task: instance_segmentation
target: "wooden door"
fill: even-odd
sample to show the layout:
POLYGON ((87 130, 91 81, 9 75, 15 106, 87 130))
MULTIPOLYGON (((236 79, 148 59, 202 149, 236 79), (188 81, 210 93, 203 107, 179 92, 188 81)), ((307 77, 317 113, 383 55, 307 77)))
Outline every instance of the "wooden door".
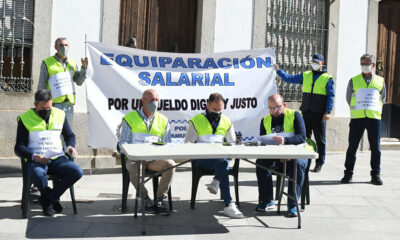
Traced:
POLYGON ((387 90, 386 104, 384 105, 382 121, 382 133, 383 137, 393 137, 400 138, 400 112, 400 1, 396 0, 384 0, 379 3, 379 13, 378 20, 379 24, 378 35, 377 66, 377 74, 384 77, 387 90))
POLYGON ((148 50, 168 52, 172 52, 193 53, 195 48, 196 17, 197 7, 197 0, 121 0, 120 13, 119 45, 135 47, 148 50))

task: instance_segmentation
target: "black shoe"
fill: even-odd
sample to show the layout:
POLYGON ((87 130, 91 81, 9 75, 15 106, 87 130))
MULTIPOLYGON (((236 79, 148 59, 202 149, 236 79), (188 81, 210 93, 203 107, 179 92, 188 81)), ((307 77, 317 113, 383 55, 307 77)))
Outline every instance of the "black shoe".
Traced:
POLYGON ((61 213, 63 211, 63 207, 58 199, 56 202, 52 203, 53 207, 53 209, 55 212, 56 213, 61 213))
POLYGON ((169 207, 167 205, 167 201, 166 201, 163 199, 157 199, 155 206, 155 213, 161 215, 168 216, 170 214, 169 207))
POLYGON ((375 185, 383 185, 383 182, 380 176, 381 175, 371 175, 371 183, 375 185))
POLYGON ((53 209, 53 206, 48 198, 47 198, 46 195, 39 197, 39 201, 42 207, 43 213, 46 216, 53 216, 55 213, 53 209))
POLYGON ((345 174, 343 178, 341 179, 341 183, 343 184, 347 184, 351 182, 352 182, 352 175, 348 174, 345 174))
POLYGON ((316 172, 320 172, 322 168, 322 165, 320 164, 316 164, 313 171, 316 172))

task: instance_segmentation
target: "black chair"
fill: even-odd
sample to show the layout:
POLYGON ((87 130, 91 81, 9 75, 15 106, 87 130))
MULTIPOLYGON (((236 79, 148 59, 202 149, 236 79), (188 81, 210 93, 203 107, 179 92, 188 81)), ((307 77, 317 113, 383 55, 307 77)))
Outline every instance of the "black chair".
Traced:
MULTIPOLYGON (((121 157, 122 177, 122 203, 121 210, 124 214, 125 213, 127 209, 127 203, 128 193, 130 182, 129 173, 126 167, 126 157, 125 155, 121 153, 121 157)), ((161 177, 161 173, 154 172, 147 169, 145 171, 145 177, 150 177, 152 176, 154 200, 155 201, 157 196, 157 192, 159 180, 159 177, 161 177)), ((171 212, 173 209, 172 205, 172 201, 171 186, 168 191, 168 198, 169 208, 171 212)), ((119 151, 119 147, 117 147, 118 152, 119 151)))
MULTIPOLYGON (((311 159, 308 159, 307 166, 305 170, 304 180, 301 195, 301 209, 304 210, 305 208, 305 204, 310 205, 310 201, 309 182, 309 171, 311 164, 311 159)), ((283 179, 281 176, 277 176, 276 183, 276 200, 278 200, 281 187, 283 183, 283 179)), ((309 146, 311 146, 314 151, 317 152, 317 148, 316 144, 312 139, 308 138, 307 137, 306 141, 309 146)))
MULTIPOLYGON (((190 208, 194 210, 198 185, 199 181, 202 176, 210 175, 214 175, 214 173, 215 172, 196 167, 195 161, 191 161, 192 171, 192 184, 191 199, 190 208)), ((236 199, 236 204, 239 208, 240 206, 239 198, 238 183, 239 164, 240 160, 239 159, 235 159, 234 166, 229 168, 229 172, 228 174, 233 176, 234 178, 235 195, 236 199)), ((221 198, 222 200, 222 195, 221 198)))
MULTIPOLYGON (((29 195, 30 189, 32 184, 31 179, 27 172, 27 169, 24 158, 20 158, 21 162, 22 174, 23 179, 22 198, 21 203, 22 217, 25 218, 27 217, 28 206, 29 200, 29 195)), ((73 210, 74 214, 77 214, 76 202, 75 199, 74 191, 74 187, 73 184, 70 188, 71 202, 72 202, 73 210)), ((54 181, 53 182, 53 186, 57 184, 57 182, 61 180, 60 179, 57 175, 48 174, 47 176, 48 180, 54 181)), ((69 155, 65 155, 69 158, 70 161, 74 161, 73 157, 69 155)))

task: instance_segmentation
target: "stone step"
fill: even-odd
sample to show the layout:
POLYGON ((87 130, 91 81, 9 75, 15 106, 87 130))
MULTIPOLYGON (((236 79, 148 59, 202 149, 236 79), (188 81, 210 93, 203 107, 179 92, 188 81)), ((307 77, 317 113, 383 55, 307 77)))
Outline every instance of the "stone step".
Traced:
POLYGON ((381 150, 399 150, 400 152, 400 140, 395 138, 382 138, 381 141, 381 150))

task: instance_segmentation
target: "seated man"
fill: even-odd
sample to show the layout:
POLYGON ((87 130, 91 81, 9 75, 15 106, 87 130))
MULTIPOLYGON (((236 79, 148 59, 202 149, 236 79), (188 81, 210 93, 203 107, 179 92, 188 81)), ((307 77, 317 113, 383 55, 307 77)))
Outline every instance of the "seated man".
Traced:
MULTIPOLYGON (((199 143, 223 143, 225 137, 227 142, 235 142, 236 137, 233 125, 228 117, 222 114, 221 111, 224 105, 224 100, 221 94, 217 93, 214 93, 209 96, 207 103, 206 111, 195 116, 190 120, 184 142, 199 143)), ((207 170, 211 170, 215 172, 214 180, 206 186, 210 193, 215 194, 217 193, 219 188, 221 189, 222 196, 226 206, 223 211, 228 216, 234 218, 242 218, 243 214, 238 209, 234 202, 233 202, 230 194, 228 173, 229 169, 229 161, 226 159, 203 159, 195 161, 196 166, 207 170)))
MULTIPOLYGON (((164 142, 171 142, 171 137, 170 128, 167 117, 166 117, 160 113, 156 112, 159 95, 154 89, 149 89, 143 93, 141 101, 143 105, 143 109, 133 111, 125 115, 120 126, 117 131, 120 147, 125 143, 136 144, 134 143, 157 142, 160 138, 164 142), (119 129, 121 129, 121 133, 119 135, 119 129)), ((146 188, 144 188, 145 204, 145 209, 150 211, 155 210, 155 213, 168 216, 169 212, 166 201, 175 170, 174 168, 169 171, 163 172, 160 181, 157 191, 157 195, 156 202, 154 206, 151 200, 148 196, 148 192, 146 188)), ((152 171, 160 171, 174 166, 175 162, 172 160, 155 160, 146 163, 145 167, 152 171)), ((135 161, 127 160, 126 165, 132 183, 135 188, 138 189, 137 174, 137 166, 135 161)))
POLYGON ((62 144, 61 135, 63 136, 66 144, 68 153, 75 157, 77 153, 75 149, 75 136, 70 127, 63 111, 56 108, 52 107, 52 96, 50 90, 40 90, 35 93, 35 100, 34 105, 35 107, 22 114, 17 118, 18 122, 16 143, 15 148, 15 153, 26 160, 27 172, 31 178, 33 183, 37 186, 41 194, 39 201, 42 206, 43 214, 47 216, 51 216, 62 211, 63 208, 59 201, 60 196, 77 181, 81 178, 83 173, 80 167, 65 156, 62 144), (48 185, 47 173, 59 176, 61 180, 51 189, 48 185))
MULTIPOLYGON (((305 142, 305 133, 306 133, 304 121, 300 113, 290 109, 286 109, 286 105, 283 101, 282 97, 278 94, 274 94, 268 98, 268 107, 271 113, 262 119, 260 127, 260 136, 274 133, 278 135, 273 137, 273 140, 279 145, 301 144, 305 142), (280 135, 287 135, 285 136, 279 136, 280 135)), ((273 184, 271 171, 258 167, 256 167, 256 173, 258 182, 259 198, 259 202, 256 208, 256 211, 265 212, 266 209, 274 207, 275 203, 273 200, 273 184)), ((304 179, 304 174, 307 164, 307 159, 298 159, 297 164, 297 186, 296 184, 297 199, 299 199, 304 179)), ((281 169, 282 165, 282 162, 278 160, 264 159, 257 159, 256 163, 265 167, 281 169)), ((297 216, 296 202, 288 197, 288 216, 293 217, 297 216)), ((289 160, 287 164, 287 170, 290 176, 294 177, 293 166, 294 161, 289 160)), ((294 189, 292 184, 289 184, 288 191, 289 195, 294 196, 294 189)))

